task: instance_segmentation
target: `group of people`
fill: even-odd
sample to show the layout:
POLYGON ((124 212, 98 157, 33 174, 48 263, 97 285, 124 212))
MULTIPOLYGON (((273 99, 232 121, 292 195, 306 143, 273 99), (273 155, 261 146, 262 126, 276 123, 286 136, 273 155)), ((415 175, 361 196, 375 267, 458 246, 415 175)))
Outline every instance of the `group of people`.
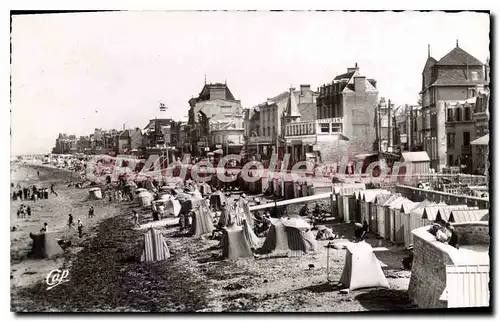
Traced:
POLYGON ((50 194, 58 195, 54 188, 54 184, 52 184, 50 188, 50 193, 49 192, 48 188, 38 188, 34 185, 31 187, 26 187, 22 188, 18 184, 18 190, 13 192, 12 198, 14 201, 19 199, 20 201, 27 200, 37 201, 39 199, 48 199, 49 195, 50 194))
POLYGON ((19 209, 17 211, 17 219, 26 218, 26 214, 29 218, 31 215, 31 208, 29 205, 27 206, 23 204, 21 204, 19 209))
POLYGON ((436 241, 437 240, 444 243, 448 243, 449 245, 458 249, 459 248, 458 241, 458 236, 456 232, 454 227, 448 222, 447 223, 443 222, 435 222, 430 229, 429 232, 436 237, 436 241))
MULTIPOLYGON (((82 238, 83 234, 83 224, 80 219, 79 220, 78 218, 76 227, 78 231, 78 234, 79 238, 82 238)), ((75 229, 74 220, 72 214, 69 214, 68 221, 68 228, 71 229, 75 229)), ((89 217, 90 215, 90 210, 89 212, 89 217)))

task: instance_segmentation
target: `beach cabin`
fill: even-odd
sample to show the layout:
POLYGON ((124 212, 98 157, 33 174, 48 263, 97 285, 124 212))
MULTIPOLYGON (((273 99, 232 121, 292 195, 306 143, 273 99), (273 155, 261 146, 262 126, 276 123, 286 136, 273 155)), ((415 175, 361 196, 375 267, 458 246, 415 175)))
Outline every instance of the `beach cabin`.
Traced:
POLYGON ((405 197, 400 196, 394 200, 388 205, 388 209, 390 220, 389 240, 394 243, 399 244, 404 244, 404 216, 402 215, 400 210, 403 203, 410 200, 405 197))
POLYGON ((426 221, 422 219, 422 215, 426 206, 436 205, 436 203, 426 200, 421 202, 414 205, 411 209, 409 213, 405 213, 405 246, 409 246, 409 245, 413 244, 413 239, 412 230, 426 225, 426 221))
POLYGON ((341 186, 333 186, 334 191, 333 192, 336 198, 336 210, 338 218, 343 218, 344 222, 348 222, 355 221, 357 211, 356 206, 356 194, 360 191, 365 189, 365 184, 355 183, 351 184, 344 184, 341 186))
MULTIPOLYGON (((436 217, 436 221, 439 221, 448 222, 451 216, 451 212, 456 209, 450 206, 449 208, 442 208, 438 210, 436 217)), ((463 210, 479 210, 479 207, 468 207, 463 210)), ((458 209, 461 210, 463 209, 458 209)))
POLYGON ((429 224, 436 221, 444 221, 442 218, 438 217, 439 210, 442 209, 461 210, 468 209, 468 205, 441 205, 439 204, 434 206, 426 207, 422 215, 422 219, 425 220, 429 221, 428 225, 429 224))
POLYGON ((365 219, 368 223, 369 222, 371 217, 370 216, 371 205, 375 200, 376 196, 382 194, 391 194, 391 192, 387 190, 383 189, 369 189, 364 191, 363 190, 361 205, 361 213, 359 222, 362 223, 365 219))
POLYGON ((376 205, 377 207, 376 212, 377 234, 381 237, 385 239, 389 239, 390 223, 390 218, 387 204, 389 204, 401 196, 398 194, 396 195, 392 195, 386 200, 381 200, 381 203, 376 205))
POLYGON ((382 209, 381 206, 387 201, 392 198, 392 194, 381 194, 377 195, 373 203, 371 203, 370 219, 369 223, 370 231, 378 234, 378 218, 379 212, 383 215, 383 211, 381 210, 379 211, 379 208, 382 209))
POLYGON ((469 209, 465 210, 452 210, 448 221, 452 223, 468 223, 482 221, 489 221, 489 209, 482 209, 472 210, 469 209))

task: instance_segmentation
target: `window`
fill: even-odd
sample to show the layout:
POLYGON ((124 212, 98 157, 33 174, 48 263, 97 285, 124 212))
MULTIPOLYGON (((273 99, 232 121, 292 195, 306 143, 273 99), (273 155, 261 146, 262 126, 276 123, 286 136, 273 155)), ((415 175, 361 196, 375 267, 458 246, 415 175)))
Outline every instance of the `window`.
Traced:
POLYGON ((330 131, 330 124, 328 123, 321 123, 320 127, 321 131, 321 133, 329 133, 330 131))
POLYGON ((470 132, 463 132, 463 145, 465 146, 469 146, 470 144, 470 132))
POLYGON ((459 107, 455 109, 455 120, 458 122, 462 121, 462 111, 460 107, 459 107))
POLYGON ((470 107, 466 106, 464 109, 464 120, 466 121, 470 121, 471 119, 471 114, 470 110, 471 111, 470 107))
POLYGON ((446 136, 447 144, 447 148, 451 148, 452 146, 452 133, 447 133, 446 136))
POLYGON ((332 127, 332 133, 336 133, 340 132, 340 128, 338 127, 332 127))
POLYGON ((450 154, 448 156, 448 166, 453 166, 454 162, 453 156, 454 155, 450 154))
POLYGON ((476 95, 476 90, 474 89, 469 89, 469 98, 475 97, 476 95))
POLYGON ((449 122, 453 122, 453 109, 449 108, 447 110, 447 121, 449 122))
POLYGON ((471 73, 472 79, 473 81, 477 81, 479 77, 478 76, 478 72, 476 71, 472 71, 471 73))

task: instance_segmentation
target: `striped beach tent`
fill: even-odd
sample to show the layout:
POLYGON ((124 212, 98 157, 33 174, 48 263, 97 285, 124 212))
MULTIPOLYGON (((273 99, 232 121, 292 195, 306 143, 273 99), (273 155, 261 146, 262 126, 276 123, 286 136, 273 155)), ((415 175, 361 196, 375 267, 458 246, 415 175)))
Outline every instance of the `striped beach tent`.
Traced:
POLYGON ((231 214, 231 208, 227 203, 222 209, 221 213, 219 218, 218 227, 228 227, 232 221, 231 214))
POLYGON ((255 249, 258 247, 259 239, 256 235, 253 230, 250 226, 247 220, 244 220, 242 224, 242 227, 246 238, 250 246, 250 247, 255 249))
POLYGON ((165 239, 162 234, 153 228, 150 228, 148 232, 144 234, 144 249, 141 258, 141 262, 154 262, 166 260, 170 257, 170 253, 167 245, 165 239))
POLYGON ((211 234, 214 229, 211 216, 210 217, 209 211, 206 207, 200 206, 195 209, 192 221, 191 229, 190 230, 190 234, 194 236, 198 236, 206 234, 211 234))
POLYGON ((251 248, 246 238, 242 227, 233 224, 228 227, 223 229, 223 236, 221 240, 223 258, 228 259, 235 259, 245 257, 252 257, 253 255, 251 248))

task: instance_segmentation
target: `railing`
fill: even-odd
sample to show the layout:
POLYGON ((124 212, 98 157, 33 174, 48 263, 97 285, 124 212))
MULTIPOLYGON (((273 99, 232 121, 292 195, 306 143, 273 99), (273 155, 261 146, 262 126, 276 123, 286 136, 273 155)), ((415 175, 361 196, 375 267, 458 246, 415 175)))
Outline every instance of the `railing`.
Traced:
POLYGON ((330 135, 330 134, 342 132, 343 118, 339 117, 335 118, 321 119, 313 121, 296 122, 286 125, 286 136, 316 135, 317 134, 330 135))

